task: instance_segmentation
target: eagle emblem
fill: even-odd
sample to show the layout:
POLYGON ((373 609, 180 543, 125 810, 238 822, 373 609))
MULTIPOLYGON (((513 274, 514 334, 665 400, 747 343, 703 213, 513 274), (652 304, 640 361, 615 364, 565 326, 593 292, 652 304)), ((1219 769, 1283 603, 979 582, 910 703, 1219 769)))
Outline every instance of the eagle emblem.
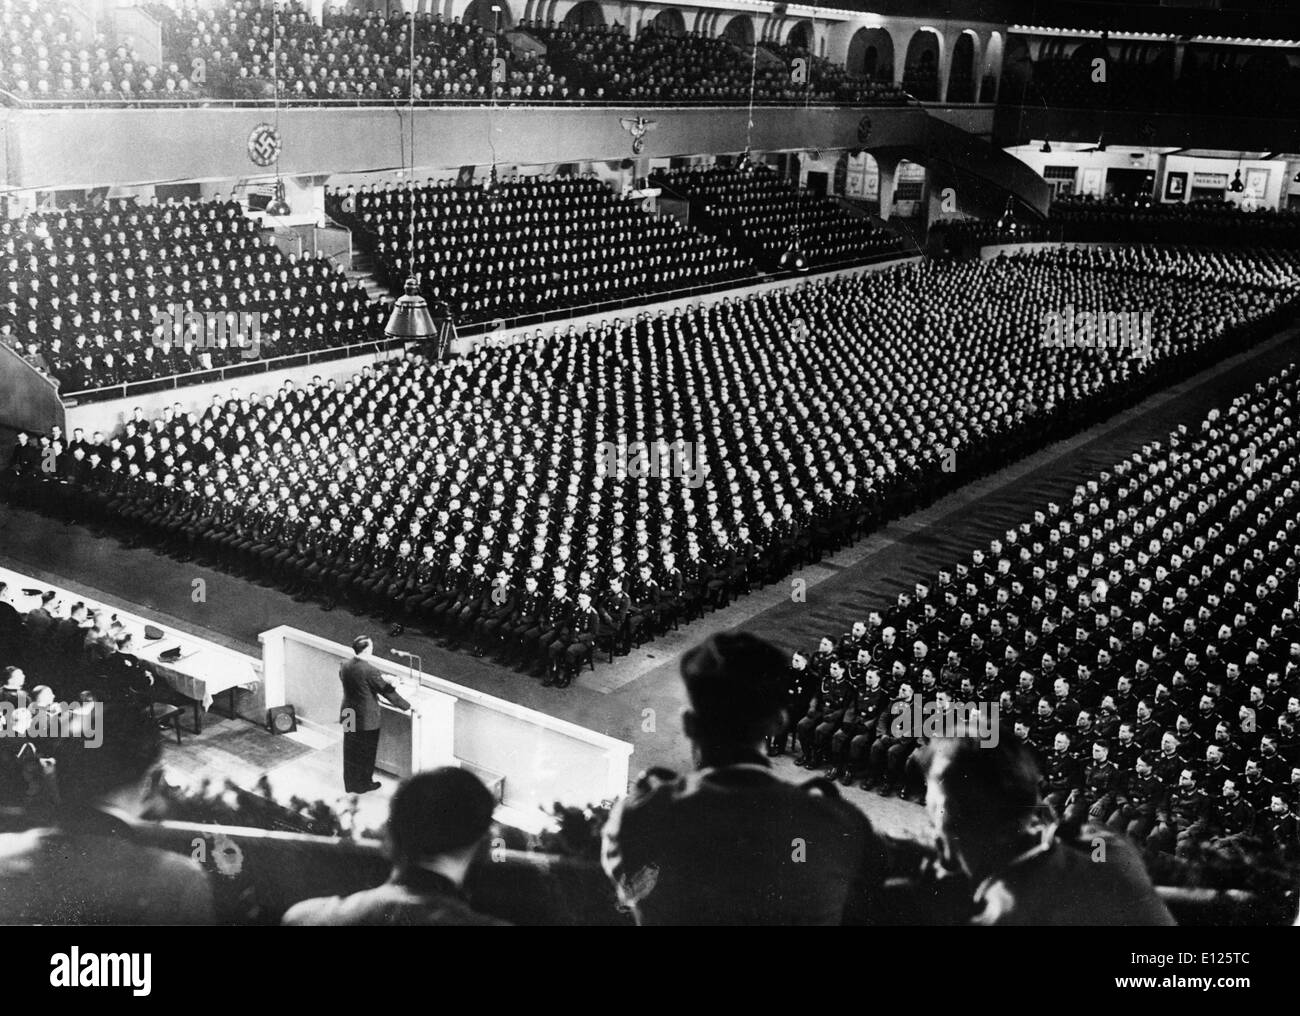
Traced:
POLYGON ((644 146, 644 136, 650 131, 657 129, 658 122, 641 116, 636 117, 620 117, 620 125, 631 134, 633 138, 632 148, 633 154, 640 154, 644 146))

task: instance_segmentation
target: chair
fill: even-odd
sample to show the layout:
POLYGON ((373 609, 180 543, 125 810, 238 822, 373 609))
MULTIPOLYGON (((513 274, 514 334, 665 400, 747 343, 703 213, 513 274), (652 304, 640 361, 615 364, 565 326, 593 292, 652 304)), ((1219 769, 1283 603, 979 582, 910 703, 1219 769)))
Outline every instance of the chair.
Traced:
POLYGON ((161 728, 170 725, 174 731, 178 745, 182 744, 181 724, 182 708, 174 704, 160 701, 153 701, 148 704, 148 716, 161 728))

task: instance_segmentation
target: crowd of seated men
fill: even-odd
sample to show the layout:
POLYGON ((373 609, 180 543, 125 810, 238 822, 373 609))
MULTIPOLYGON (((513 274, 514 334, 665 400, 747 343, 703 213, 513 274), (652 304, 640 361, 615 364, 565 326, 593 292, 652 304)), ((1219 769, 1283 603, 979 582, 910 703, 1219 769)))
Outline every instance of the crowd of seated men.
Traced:
POLYGON ((235 201, 141 203, 117 199, 104 208, 43 211, 0 222, 0 255, 5 267, 0 302, 0 338, 58 381, 66 393, 230 365, 248 360, 368 341, 382 334, 384 310, 325 259, 287 254, 261 236, 257 225, 235 201), (178 309, 253 321, 255 328, 171 329, 157 323, 156 316, 178 309))
POLYGON ((0 0, 0 88, 22 101, 32 99, 118 99, 152 95, 185 97, 199 94, 177 64, 170 63, 162 67, 144 64, 128 36, 114 42, 99 33, 87 41, 74 27, 64 4, 45 0, 0 0))
POLYGON ((376 278, 396 289, 413 273, 428 298, 448 306, 459 322, 480 322, 645 297, 653 294, 717 284, 753 275, 749 261, 738 252, 669 218, 644 211, 636 199, 621 197, 595 177, 555 176, 513 176, 481 186, 458 186, 449 181, 408 189, 395 186, 330 193, 327 205, 338 220, 353 229, 357 242, 374 254, 376 278), (411 207, 415 213, 415 258, 411 265, 411 207))
POLYGON ((850 73, 843 65, 836 64, 825 58, 813 55, 801 46, 789 43, 781 44, 765 42, 763 48, 792 66, 795 59, 807 60, 810 86, 805 95, 817 101, 833 101, 857 104, 907 103, 911 98, 902 87, 893 85, 890 81, 870 78, 850 73))
POLYGON ((410 15, 328 9, 319 25, 300 4, 289 5, 277 14, 259 4, 243 0, 208 12, 187 4, 169 30, 184 61, 203 59, 214 95, 238 99, 272 97, 277 82, 281 101, 355 100, 364 101, 423 100, 488 99, 549 101, 570 98, 569 84, 551 71, 544 57, 525 50, 514 53, 505 37, 482 27, 423 12, 416 15, 416 64, 412 91, 410 15), (492 59, 500 56, 507 59, 507 79, 492 83, 492 59), (278 76, 273 68, 277 54, 270 34, 273 20, 281 28, 278 76))
POLYGON ((115 435, 20 437, 0 476, 0 497, 103 530, 333 604, 342 603, 529 670, 551 684, 567 685, 598 649, 620 652, 836 549, 881 522, 926 504, 941 492, 1064 434, 1265 333, 1295 304, 1297 266, 1280 253, 1263 262, 1234 254, 1106 252, 1097 265, 1074 265, 1052 251, 989 262, 919 263, 732 300, 535 339, 440 365, 413 356, 351 378, 251 396, 216 397, 202 417, 170 408, 152 420, 139 411, 115 435), (1152 314, 1150 350, 1054 348, 1041 341, 1043 315, 1108 299, 1152 314))
POLYGON ((53 591, 42 592, 38 606, 21 613, 14 605, 18 592, 0 581, 0 704, 0 728, 0 807, 42 809, 57 800, 50 781, 60 757, 70 747, 59 731, 67 731, 59 712, 89 710, 96 704, 121 704, 146 709, 155 694, 155 677, 132 655, 132 636, 108 609, 92 608, 81 602, 63 603, 53 591))
POLYGON ((700 215, 691 219, 720 238, 738 244, 769 268, 799 268, 863 260, 900 251, 901 240, 864 217, 854 217, 834 200, 798 187, 767 166, 716 166, 657 170, 651 181, 689 198, 700 215))
MULTIPOLYGON (((261 0, 237 0, 214 7, 200 7, 194 0, 146 5, 161 24, 164 57, 159 65, 144 63, 129 38, 80 40, 63 9, 29 0, 3 0, 4 42, 0 86, 20 100, 190 101, 208 97, 238 100, 389 102, 396 100, 505 102, 616 101, 739 103, 754 95, 759 102, 808 102, 900 103, 908 96, 892 84, 859 78, 821 58, 810 58, 808 83, 794 83, 790 67, 772 67, 769 57, 755 69, 752 53, 724 39, 695 34, 676 35, 648 26, 633 40, 620 25, 591 27, 524 22, 518 27, 548 46, 545 54, 512 45, 504 32, 426 12, 416 13, 416 67, 411 75, 410 15, 327 8, 319 24, 300 2, 283 4, 277 12, 261 0), (506 80, 493 82, 492 63, 497 56, 506 58, 506 80)), ((803 54, 790 47, 766 47, 788 61, 803 54)))
POLYGON ((890 84, 851 76, 846 69, 793 47, 764 43, 761 49, 786 61, 785 66, 774 66, 766 59, 756 65, 753 52, 724 39, 695 33, 679 34, 648 25, 633 39, 622 25, 591 27, 565 24, 545 26, 525 21, 519 27, 547 44, 547 60, 590 100, 607 100, 730 103, 748 101, 752 85, 755 102, 806 102, 905 103, 907 94, 890 84), (792 60, 803 56, 810 64, 806 83, 794 82, 792 60))
POLYGON ((1048 219, 1049 226, 1059 226, 1062 239, 1084 242, 1118 237, 1135 242, 1194 243, 1210 246, 1263 246, 1300 247, 1300 212, 1293 210, 1249 209, 1227 201, 1198 201, 1190 203, 1156 203, 1146 199, 1136 202, 1119 198, 1101 200, 1088 196, 1060 198, 1053 202, 1048 219))
POLYGON ((1067 506, 1050 503, 997 540, 862 622, 837 641, 824 638, 814 653, 794 655, 788 688, 790 725, 768 743, 773 755, 796 743, 802 766, 827 766, 831 776, 904 796, 919 794, 917 761, 929 738, 909 721, 915 705, 947 711, 976 703, 997 703, 1001 728, 1031 749, 1041 764, 1044 796, 1064 822, 1105 822, 1155 851, 1190 856, 1203 847, 1219 851, 1261 846, 1292 862, 1300 857, 1300 521, 1300 431, 1295 420, 1300 369, 1294 364, 1192 427, 1184 425, 1077 488, 1067 506))
POLYGON ((910 61, 904 66, 903 88, 907 93, 923 101, 939 101, 939 79, 938 66, 933 50, 924 50, 916 60, 910 61))
POLYGON ((953 251, 959 247, 1041 241, 1159 243, 1194 244, 1217 247, 1300 247, 1300 213, 1293 210, 1251 209, 1226 201, 1198 201, 1190 203, 1158 203, 1145 195, 1137 199, 1121 197, 1099 198, 1088 196, 1058 196, 1053 202, 1045 222, 1023 222, 1007 216, 996 222, 968 219, 937 222, 932 228, 953 251))

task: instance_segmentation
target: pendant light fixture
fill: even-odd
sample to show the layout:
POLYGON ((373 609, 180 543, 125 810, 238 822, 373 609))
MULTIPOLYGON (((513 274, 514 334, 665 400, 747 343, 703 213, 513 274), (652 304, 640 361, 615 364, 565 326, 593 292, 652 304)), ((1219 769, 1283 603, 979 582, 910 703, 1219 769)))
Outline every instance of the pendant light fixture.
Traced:
POLYGON ((414 97, 415 47, 415 4, 411 10, 410 33, 410 59, 408 89, 408 114, 410 118, 411 164, 407 185, 409 212, 409 239, 408 262, 409 274, 404 286, 403 295, 396 300, 384 331, 388 337, 413 340, 432 337, 438 332, 425 299, 421 294, 414 267, 415 245, 414 167, 415 163, 414 97))

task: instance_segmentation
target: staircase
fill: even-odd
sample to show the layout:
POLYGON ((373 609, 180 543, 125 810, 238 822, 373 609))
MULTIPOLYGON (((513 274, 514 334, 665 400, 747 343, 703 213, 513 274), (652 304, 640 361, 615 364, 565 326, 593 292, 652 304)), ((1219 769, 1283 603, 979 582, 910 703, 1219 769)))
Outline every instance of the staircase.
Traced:
POLYGON ((351 268, 344 272, 350 283, 364 288, 370 301, 389 301, 396 295, 376 279, 373 273, 374 265, 372 257, 368 252, 358 250, 353 253, 351 268))
POLYGON ((869 204, 857 199, 837 195, 834 200, 847 214, 854 218, 869 220, 875 227, 898 237, 902 240, 902 252, 908 254, 921 250, 921 245, 916 235, 915 224, 908 221, 895 218, 888 220, 880 218, 869 204))

